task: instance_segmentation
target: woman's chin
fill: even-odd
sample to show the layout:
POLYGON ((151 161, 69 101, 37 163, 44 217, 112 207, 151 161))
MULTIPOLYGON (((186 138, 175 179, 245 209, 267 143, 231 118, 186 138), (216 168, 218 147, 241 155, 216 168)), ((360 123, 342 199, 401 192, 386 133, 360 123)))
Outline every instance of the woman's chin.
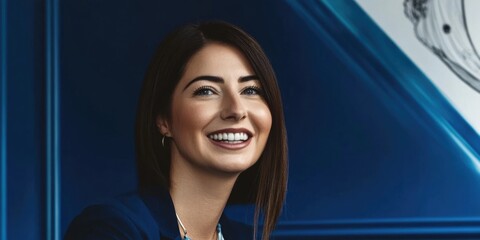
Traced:
POLYGON ((252 166, 255 162, 242 160, 228 159, 230 160, 225 160, 220 163, 216 164, 212 166, 216 171, 214 172, 218 172, 223 173, 227 175, 238 175, 252 166))

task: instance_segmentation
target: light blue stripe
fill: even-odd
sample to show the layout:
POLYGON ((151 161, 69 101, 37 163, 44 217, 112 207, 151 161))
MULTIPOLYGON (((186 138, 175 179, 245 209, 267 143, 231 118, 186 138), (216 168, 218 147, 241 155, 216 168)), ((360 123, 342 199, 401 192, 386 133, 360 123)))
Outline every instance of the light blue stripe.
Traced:
POLYGON ((387 225, 401 225, 410 224, 414 225, 425 224, 434 225, 451 224, 457 226, 474 225, 480 227, 480 217, 400 217, 396 218, 364 218, 348 219, 320 220, 310 220, 288 221, 283 221, 279 222, 278 226, 297 226, 295 225, 304 226, 337 225, 381 225, 379 224, 387 225))
POLYGON ((466 237, 469 239, 477 238, 480 234, 480 218, 476 217, 472 218, 458 218, 397 218, 375 219, 329 220, 331 221, 306 221, 280 222, 272 235, 276 237, 287 237, 291 238, 296 237, 351 237, 380 236, 385 238, 402 236, 405 237, 410 236, 412 239, 420 235, 425 236, 441 236, 452 237, 452 235, 462 239, 466 237))
POLYGON ((59 0, 47 0, 46 3, 46 165, 46 229, 46 239, 60 240, 60 180, 60 118, 59 73, 59 0))
POLYGON ((1 101, 1 128, 1 135, 0 139, 1 149, 0 178, 1 198, 0 203, 1 212, 0 225, 0 239, 5 240, 7 239, 7 168, 7 8, 7 0, 1 0, 1 37, 2 35, 1 44, 1 101))
POLYGON ((55 0, 56 4, 55 5, 55 36, 55 68, 54 101, 54 115, 55 123, 54 121, 55 135, 55 149, 54 147, 55 155, 55 174, 54 178, 55 184, 55 231, 55 239, 60 240, 61 238, 60 234, 61 230, 60 221, 61 217, 60 206, 61 201, 60 196, 61 185, 60 172, 60 168, 61 164, 60 159, 60 74, 60 62, 59 51, 60 53, 59 44, 59 21, 60 23, 59 14, 59 0, 55 0))
POLYGON ((55 118, 54 127, 54 132, 55 136, 54 145, 54 160, 55 170, 54 175, 55 189, 54 193, 55 203, 55 240, 60 240, 61 238, 60 234, 61 230, 60 221, 61 217, 60 206, 61 201, 60 196, 60 189, 61 185, 60 176, 60 74, 60 62, 59 51, 60 53, 59 44, 59 37, 60 33, 59 26, 60 19, 59 18, 59 0, 55 0, 54 9, 54 49, 54 55, 55 53, 54 62, 54 120, 55 118))

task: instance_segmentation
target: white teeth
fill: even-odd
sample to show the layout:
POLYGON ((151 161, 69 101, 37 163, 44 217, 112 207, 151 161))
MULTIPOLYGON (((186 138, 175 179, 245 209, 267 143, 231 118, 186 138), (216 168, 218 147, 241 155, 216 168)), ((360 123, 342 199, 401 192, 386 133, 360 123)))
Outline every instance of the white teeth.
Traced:
POLYGON ((246 133, 242 133, 243 138, 241 139, 243 140, 247 140, 249 137, 246 133))
POLYGON ((248 138, 249 138, 247 133, 220 133, 216 134, 210 134, 208 137, 214 140, 223 141, 227 141, 235 143, 237 143, 248 140, 248 138))

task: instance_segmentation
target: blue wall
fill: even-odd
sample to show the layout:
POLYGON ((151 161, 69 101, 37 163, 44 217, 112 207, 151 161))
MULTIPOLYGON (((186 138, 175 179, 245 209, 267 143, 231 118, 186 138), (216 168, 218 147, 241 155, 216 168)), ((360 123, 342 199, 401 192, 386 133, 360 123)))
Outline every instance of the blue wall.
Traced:
POLYGON ((72 218, 85 206, 134 189, 136 183, 133 138, 133 128, 136 103, 144 71, 159 41, 173 28, 184 23, 205 19, 221 19, 237 24, 256 37, 269 56, 276 71, 284 101, 289 143, 290 170, 289 189, 285 208, 276 235, 278 239, 319 238, 470 238, 480 236, 480 201, 479 172, 475 166, 480 148, 479 136, 471 129, 418 69, 385 35, 353 1, 242 1, 237 3, 213 0, 166 3, 151 0, 139 1, 118 0, 114 1, 83 0, 77 1, 1 0, 2 13, 1 146, 1 239, 60 239, 72 218))
POLYGON ((0 149, 1 172, 0 177, 1 185, 0 239, 11 239, 36 239, 41 236, 44 226, 42 219, 44 212, 44 170, 43 156, 44 152, 44 106, 42 102, 43 98, 44 55, 43 13, 40 11, 43 4, 37 1, 21 0, 19 1, 1 1, 1 79, 0 104, 1 108, 0 149))

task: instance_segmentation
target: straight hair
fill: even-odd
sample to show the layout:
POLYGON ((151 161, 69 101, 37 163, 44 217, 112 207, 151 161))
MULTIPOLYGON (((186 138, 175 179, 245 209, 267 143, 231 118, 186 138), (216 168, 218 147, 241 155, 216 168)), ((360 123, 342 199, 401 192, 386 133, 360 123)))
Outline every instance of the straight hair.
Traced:
POLYGON ((172 112, 171 106, 173 93, 185 70, 185 66, 193 55, 209 43, 215 42, 225 44, 240 50, 249 62, 263 89, 265 100, 272 116, 272 126, 264 150, 256 163, 251 167, 240 174, 232 190, 228 203, 254 203, 256 207, 254 218, 254 239, 256 238, 259 224, 259 216, 263 215, 263 222, 262 239, 268 240, 270 235, 274 228, 281 212, 286 193, 287 183, 287 144, 286 133, 281 96, 274 71, 266 55, 258 43, 248 34, 236 26, 220 21, 213 21, 197 24, 190 24, 179 28, 168 35, 160 44, 147 70, 139 100, 136 121, 136 147, 137 167, 140 189, 158 186, 162 186, 166 189, 170 189, 170 141, 165 141, 165 147, 162 147, 162 137, 156 125, 155 120, 159 115, 170 120, 172 112))

